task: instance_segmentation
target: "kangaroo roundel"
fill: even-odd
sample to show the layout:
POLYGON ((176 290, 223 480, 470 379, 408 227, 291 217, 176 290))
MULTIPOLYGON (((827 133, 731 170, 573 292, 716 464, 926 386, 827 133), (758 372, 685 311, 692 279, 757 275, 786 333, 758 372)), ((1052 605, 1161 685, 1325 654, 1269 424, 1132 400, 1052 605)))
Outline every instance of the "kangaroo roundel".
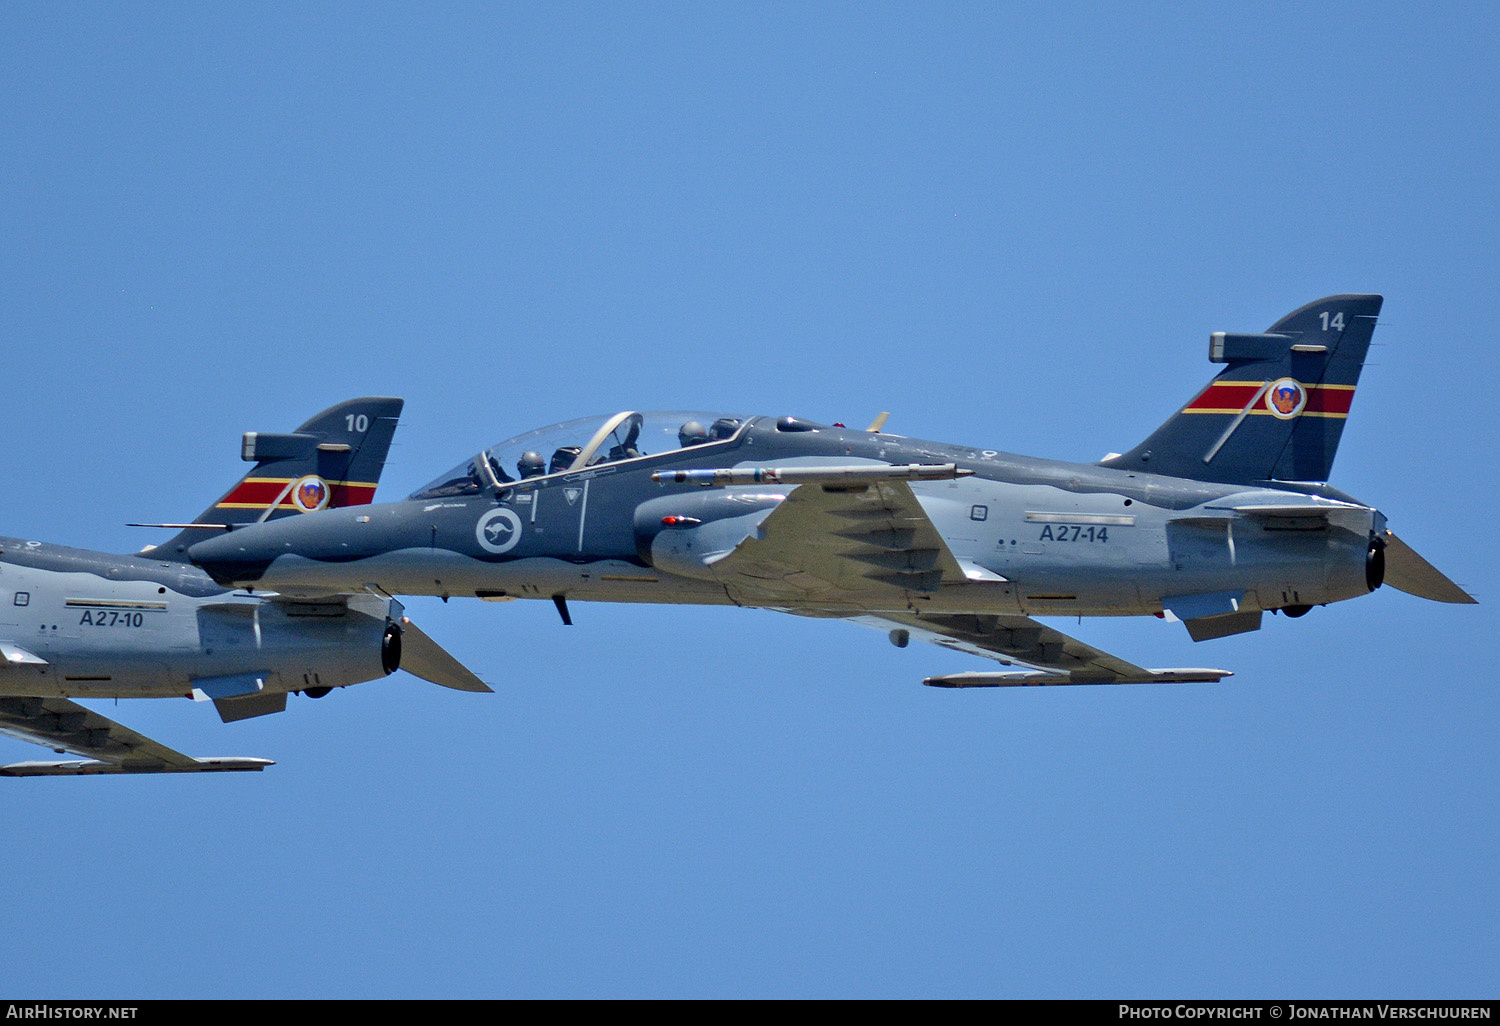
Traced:
POLYGON ((509 551, 519 543, 522 532, 521 519, 508 507, 498 507, 483 516, 476 525, 476 538, 480 546, 489 553, 502 554, 509 551))

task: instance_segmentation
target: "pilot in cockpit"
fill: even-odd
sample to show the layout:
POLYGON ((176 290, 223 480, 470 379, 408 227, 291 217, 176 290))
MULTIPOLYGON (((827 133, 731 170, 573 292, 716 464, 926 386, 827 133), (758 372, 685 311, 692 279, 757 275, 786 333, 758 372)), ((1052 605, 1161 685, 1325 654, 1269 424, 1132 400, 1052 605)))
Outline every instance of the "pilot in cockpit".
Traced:
POLYGON ((716 420, 709 430, 708 435, 709 439, 715 441, 724 440, 732 437, 739 428, 742 422, 736 418, 725 417, 716 420))
POLYGON ((545 460, 539 452, 533 451, 526 451, 520 458, 517 464, 517 470, 521 479, 544 475, 546 471, 545 460))
POLYGON ((635 415, 629 421, 625 438, 618 444, 611 447, 608 456, 608 462, 637 458, 646 454, 640 451, 639 444, 639 438, 642 427, 642 421, 640 415, 635 415))
POLYGON ((689 447, 704 444, 709 440, 708 430, 698 420, 689 420, 683 424, 678 434, 681 447, 689 447))
POLYGON ((496 483, 511 483, 512 479, 505 472, 499 460, 492 454, 486 453, 482 456, 486 461, 494 478, 496 483))

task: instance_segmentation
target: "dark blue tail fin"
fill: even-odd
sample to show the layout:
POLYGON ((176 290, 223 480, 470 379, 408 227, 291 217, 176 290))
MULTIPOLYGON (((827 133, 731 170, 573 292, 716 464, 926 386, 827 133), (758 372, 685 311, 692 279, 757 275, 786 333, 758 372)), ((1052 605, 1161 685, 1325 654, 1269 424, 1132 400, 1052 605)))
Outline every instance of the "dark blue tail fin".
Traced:
POLYGON ((187 548, 211 534, 241 525, 328 508, 367 504, 372 501, 404 402, 401 398, 367 397, 345 401, 313 417, 290 434, 245 433, 242 444, 241 458, 256 465, 232 488, 188 525, 138 525, 143 526, 175 526, 183 529, 175 538, 150 550, 158 558, 182 559, 187 548))
POLYGON ((1147 439, 1127 453, 1104 460, 1102 466, 1226 483, 1249 483, 1268 480, 1327 481, 1381 305, 1381 295, 1338 295, 1315 301, 1281 318, 1266 333, 1255 335, 1216 333, 1211 337, 1210 360, 1228 367, 1147 439))

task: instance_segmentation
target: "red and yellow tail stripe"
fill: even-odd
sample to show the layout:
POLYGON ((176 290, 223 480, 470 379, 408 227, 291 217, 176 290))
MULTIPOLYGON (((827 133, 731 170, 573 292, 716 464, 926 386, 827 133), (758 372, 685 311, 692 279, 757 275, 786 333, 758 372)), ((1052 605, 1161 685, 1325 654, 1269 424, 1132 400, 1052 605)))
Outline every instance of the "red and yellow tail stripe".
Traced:
MULTIPOLYGON (((1264 405, 1264 395, 1257 399, 1257 394, 1270 383, 1265 381, 1215 381, 1180 411, 1191 414, 1219 414, 1238 415, 1246 411, 1247 404, 1255 404, 1247 413, 1271 415, 1271 411, 1264 405)), ((1347 418, 1356 386, 1333 384, 1304 384, 1308 399, 1299 416, 1335 418, 1347 418)))
MULTIPOLYGON (((265 510, 275 502, 277 509, 297 510, 289 487, 297 478, 267 478, 247 477, 217 503, 215 508, 265 510)), ((371 504, 377 487, 377 483, 340 481, 328 481, 331 492, 328 508, 371 504)))

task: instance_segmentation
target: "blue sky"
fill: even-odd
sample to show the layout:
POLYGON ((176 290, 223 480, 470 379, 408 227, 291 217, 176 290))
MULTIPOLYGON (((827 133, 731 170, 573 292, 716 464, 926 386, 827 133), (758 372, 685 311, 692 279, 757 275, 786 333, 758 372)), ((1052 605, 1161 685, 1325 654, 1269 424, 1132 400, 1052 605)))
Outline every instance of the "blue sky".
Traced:
MULTIPOLYGON (((349 395, 395 393, 408 401, 379 496, 401 496, 484 444, 554 421, 624 409, 717 408, 862 423, 888 409, 892 432, 1087 461, 1138 442, 1209 377, 1208 333, 1253 330, 1326 293, 1379 291, 1387 300, 1332 480, 1385 511, 1402 537, 1479 597, 1479 607, 1445 607, 1389 591, 1199 646, 1179 626, 1150 619, 1056 624, 1132 662, 1233 668, 1222 686, 950 692, 920 687, 924 675, 985 667, 929 646, 895 650, 873 631, 756 611, 579 605, 565 630, 548 604, 411 601, 416 621, 498 687, 493 697, 446 692, 403 674, 236 725, 186 701, 124 703, 108 713, 186 752, 276 758, 264 775, 12 781, 0 790, 0 869, 10 882, 0 992, 31 997, 974 996, 1493 996, 1500 951, 1495 690, 1495 286, 1500 277, 1500 89, 1493 71, 1500 17, 1490 4, 1289 6, 956 4, 12 5, 0 13, 0 320, 6 388, 3 533, 120 552, 160 539, 124 523, 190 518, 239 474, 239 433, 285 430, 349 395)), ((37 751, 5 740, 5 762, 37 751)))

